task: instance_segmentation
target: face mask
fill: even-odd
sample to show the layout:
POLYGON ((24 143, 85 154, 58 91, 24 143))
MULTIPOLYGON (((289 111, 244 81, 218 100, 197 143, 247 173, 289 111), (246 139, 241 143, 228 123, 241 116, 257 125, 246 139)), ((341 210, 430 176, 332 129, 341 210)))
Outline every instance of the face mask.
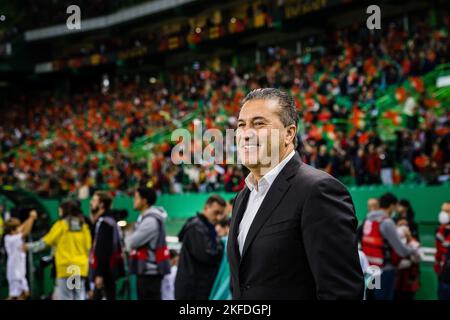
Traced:
POLYGON ((397 228, 397 232, 402 242, 402 243, 406 244, 407 240, 406 238, 406 234, 408 227, 406 226, 400 226, 398 227, 397 228))
POLYGON ((450 222, 450 218, 449 214, 444 211, 441 211, 439 214, 439 223, 442 224, 448 224, 450 222))

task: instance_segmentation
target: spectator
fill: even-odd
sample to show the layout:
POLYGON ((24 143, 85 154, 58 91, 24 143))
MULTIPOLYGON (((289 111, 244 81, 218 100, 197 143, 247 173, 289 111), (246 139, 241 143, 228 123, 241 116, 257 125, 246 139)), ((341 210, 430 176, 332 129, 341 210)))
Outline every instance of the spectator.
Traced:
MULTIPOLYGON (((93 186, 123 192, 131 192, 143 181, 153 180, 157 192, 212 191, 223 181, 226 190, 239 191, 244 185, 243 175, 237 171, 233 178, 207 170, 192 169, 186 164, 176 176, 169 163, 171 145, 166 141, 155 144, 152 175, 146 178, 149 172, 145 161, 132 161, 129 150, 139 150, 140 138, 152 137, 156 132, 191 126, 181 120, 184 116, 200 108, 208 128, 216 128, 222 131, 236 126, 233 117, 245 92, 250 88, 261 86, 283 86, 293 95, 304 124, 304 155, 313 165, 324 169, 343 180, 352 173, 358 185, 391 182, 390 168, 398 168, 393 183, 402 181, 438 184, 448 179, 450 167, 448 159, 449 113, 442 102, 429 92, 422 75, 438 64, 448 62, 448 41, 441 31, 431 26, 412 14, 407 31, 396 21, 389 30, 368 36, 361 26, 341 29, 327 42, 317 43, 321 49, 312 60, 310 54, 298 55, 282 47, 269 48, 266 62, 251 70, 225 64, 212 68, 201 66, 164 74, 165 81, 156 80, 154 84, 132 83, 119 76, 106 94, 98 95, 92 83, 87 83, 83 91, 70 90, 71 94, 55 93, 48 87, 49 94, 27 90, 27 94, 2 101, 8 108, 0 122, 0 184, 9 184, 36 191, 40 196, 53 197, 76 194, 81 198, 88 195, 93 186), (391 160, 380 160, 377 147, 388 142, 378 137, 379 133, 397 135, 395 156, 389 152, 391 160), (398 110, 384 110, 377 101, 382 97, 406 107, 398 110), (358 149, 374 149, 371 155, 359 155, 358 149), (415 118, 407 127, 399 119, 415 118)), ((146 34, 143 41, 130 40, 128 34, 122 41, 132 45, 158 39, 146 34)))
POLYGON ((380 156, 378 152, 373 144, 369 144, 367 152, 366 167, 368 174, 368 184, 377 184, 380 182, 381 162, 380 156))
POLYGON ((167 248, 166 237, 164 222, 167 217, 167 213, 163 208, 154 206, 157 198, 155 190, 151 188, 143 187, 138 187, 134 194, 134 209, 140 212, 139 216, 132 234, 125 238, 125 243, 128 251, 130 251, 130 272, 137 275, 137 292, 139 300, 161 300, 161 285, 162 279, 166 274, 170 273, 170 266, 169 262, 170 258, 169 251, 167 248))
POLYGON ((383 185, 392 185, 393 183, 393 160, 391 154, 388 149, 388 145, 384 144, 379 147, 379 153, 381 161, 381 180, 383 185))
POLYGON ((188 220, 178 235, 180 243, 182 242, 179 265, 175 285, 175 296, 176 300, 207 300, 210 293, 220 265, 224 249, 215 229, 215 225, 219 218, 223 217, 226 206, 226 201, 218 195, 212 195, 206 201, 203 212, 188 220))
POLYGON ((353 160, 354 174, 356 179, 356 183, 358 186, 361 185, 365 184, 366 176, 366 169, 365 164, 366 160, 365 159, 364 151, 362 148, 358 148, 357 154, 353 160))
POLYGON ((36 210, 32 210, 29 215, 28 219, 21 223, 18 218, 11 218, 5 222, 5 232, 4 243, 7 255, 7 260, 6 273, 9 289, 9 295, 8 300, 24 300, 28 298, 29 294, 29 288, 26 276, 26 255, 23 249, 24 241, 31 231, 34 223, 37 218, 37 214, 36 210))
POLYGON ((25 249, 33 252, 37 252, 49 247, 54 248, 54 252, 56 268, 56 300, 86 300, 85 280, 88 274, 88 269, 89 251, 91 247, 91 235, 87 224, 82 214, 80 203, 76 200, 67 200, 62 202, 59 208, 60 219, 54 224, 50 230, 41 240, 25 244, 25 249), (73 277, 74 273, 80 277, 73 277), (69 284, 69 281, 75 282, 69 284))
POLYGON ((441 212, 439 214, 439 221, 440 225, 437 231, 436 236, 436 249, 434 269, 438 276, 438 300, 450 300, 450 251, 448 248, 448 243, 450 243, 450 200, 442 204, 441 212))
POLYGON ((411 233, 412 237, 418 241, 420 240, 418 224, 415 220, 415 214, 413 209, 410 203, 407 199, 401 199, 398 204, 397 207, 397 213, 398 215, 397 220, 405 219, 407 222, 408 227, 411 233))

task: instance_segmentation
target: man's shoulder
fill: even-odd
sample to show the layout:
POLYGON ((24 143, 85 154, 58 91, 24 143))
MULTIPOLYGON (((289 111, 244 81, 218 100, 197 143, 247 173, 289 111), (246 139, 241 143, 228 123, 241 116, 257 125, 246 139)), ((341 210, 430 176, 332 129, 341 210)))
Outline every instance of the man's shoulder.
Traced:
POLYGON ((384 236, 386 233, 395 232, 396 232, 396 225, 393 219, 389 217, 383 217, 380 222, 379 227, 380 227, 380 231, 384 236))
POLYGON ((58 220, 52 225, 51 230, 55 232, 63 231, 68 230, 69 226, 69 225, 66 220, 67 219, 61 219, 59 220, 58 220))
POLYGON ((105 217, 101 217, 97 222, 99 224, 99 228, 104 229, 112 229, 116 224, 116 223, 115 219, 109 216, 103 216, 105 217))
POLYGON ((138 228, 144 229, 153 228, 159 224, 158 218, 155 216, 151 214, 146 214, 146 215, 142 217, 141 221, 139 223, 138 228))
POLYGON ((301 163, 303 164, 299 167, 293 178, 293 182, 298 188, 311 190, 316 188, 321 185, 330 185, 345 188, 345 186, 337 179, 331 175, 324 171, 315 168, 305 163, 301 163))
POLYGON ((179 237, 183 235, 180 234, 184 234, 194 232, 198 232, 202 233, 207 227, 206 226, 202 221, 198 214, 188 219, 182 229, 180 233, 179 237))

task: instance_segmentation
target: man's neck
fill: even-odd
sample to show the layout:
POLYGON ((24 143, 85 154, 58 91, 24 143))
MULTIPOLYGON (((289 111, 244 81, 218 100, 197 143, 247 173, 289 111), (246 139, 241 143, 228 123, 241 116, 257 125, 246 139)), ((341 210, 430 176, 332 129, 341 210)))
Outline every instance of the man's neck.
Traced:
POLYGON ((268 172, 278 165, 280 163, 294 150, 292 146, 291 148, 286 149, 286 150, 282 156, 281 154, 280 160, 274 164, 271 160, 270 165, 270 167, 265 167, 261 166, 250 169, 251 174, 252 173, 255 180, 257 182, 268 172))
POLYGON ((99 210, 98 212, 94 217, 94 222, 98 221, 98 220, 105 212, 105 210, 99 210))
POLYGON ((149 206, 146 207, 141 210, 141 214, 143 214, 151 207, 149 206))

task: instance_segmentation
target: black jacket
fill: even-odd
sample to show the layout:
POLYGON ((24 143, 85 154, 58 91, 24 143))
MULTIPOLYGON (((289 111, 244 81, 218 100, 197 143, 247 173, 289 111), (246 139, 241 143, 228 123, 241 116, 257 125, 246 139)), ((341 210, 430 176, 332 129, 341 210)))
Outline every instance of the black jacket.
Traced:
POLYGON ((223 254, 223 245, 219 238, 215 232, 214 227, 202 214, 198 215, 188 220, 180 232, 178 237, 182 245, 175 283, 175 300, 207 300, 214 282, 223 254))
POLYGON ((251 225, 243 249, 242 258, 239 252, 237 238, 239 225, 246 207, 250 191, 246 186, 238 195, 235 201, 228 245, 228 256, 230 264, 232 292, 234 299, 362 299, 364 287, 363 276, 359 260, 356 233, 357 221, 352 200, 346 188, 337 180, 326 173, 301 162, 300 157, 296 153, 275 179, 251 225))
MULTIPOLYGON (((114 278, 113 277, 110 266, 110 260, 113 253, 113 234, 114 230, 112 226, 107 223, 102 223, 100 219, 94 224, 93 236, 92 238, 95 242, 92 249, 97 261, 97 269, 91 269, 91 275, 93 279, 97 276, 101 276, 108 279, 114 278), (97 235, 94 233, 97 232, 97 235)), ((113 217, 109 212, 105 212, 101 217, 113 217)))

